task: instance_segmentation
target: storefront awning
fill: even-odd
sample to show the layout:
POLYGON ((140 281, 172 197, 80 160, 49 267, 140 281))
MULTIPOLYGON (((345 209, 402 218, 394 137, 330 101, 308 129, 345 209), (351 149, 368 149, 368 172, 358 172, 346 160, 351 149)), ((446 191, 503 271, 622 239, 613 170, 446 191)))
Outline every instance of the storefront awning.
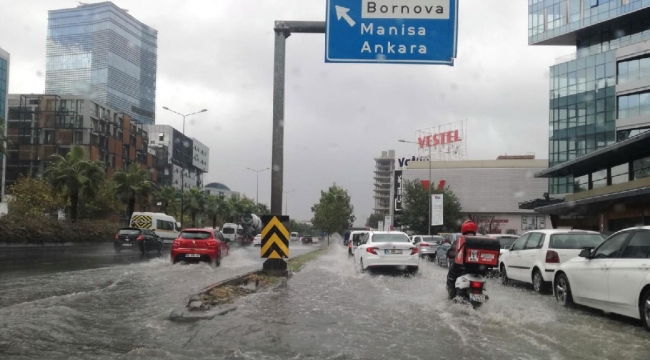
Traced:
POLYGON ((644 187, 635 189, 617 192, 578 200, 559 203, 535 208, 535 212, 539 213, 557 215, 595 215, 602 211, 615 207, 620 207, 619 211, 624 211, 627 206, 647 203, 650 202, 650 187, 644 187))
POLYGON ((545 178, 569 176, 581 176, 604 168, 618 165, 633 160, 645 157, 650 156, 650 132, 646 132, 590 153, 539 172, 535 174, 535 178, 545 178))

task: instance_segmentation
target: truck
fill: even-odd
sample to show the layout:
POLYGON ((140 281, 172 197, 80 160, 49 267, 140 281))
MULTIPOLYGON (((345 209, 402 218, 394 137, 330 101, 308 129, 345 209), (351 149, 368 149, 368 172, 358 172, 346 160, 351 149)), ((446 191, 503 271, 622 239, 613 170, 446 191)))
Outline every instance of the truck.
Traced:
POLYGON ((261 232, 262 228, 262 222, 260 218, 256 215, 252 213, 245 213, 241 218, 241 222, 242 232, 241 236, 242 242, 251 242, 255 236, 261 232))

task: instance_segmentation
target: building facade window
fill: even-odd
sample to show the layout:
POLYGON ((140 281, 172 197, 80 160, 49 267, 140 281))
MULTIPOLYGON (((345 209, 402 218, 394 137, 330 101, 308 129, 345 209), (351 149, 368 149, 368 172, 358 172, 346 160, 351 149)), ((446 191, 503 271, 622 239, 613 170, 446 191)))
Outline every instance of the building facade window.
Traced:
POLYGON ((592 179, 591 184, 591 189, 596 189, 604 187, 608 186, 607 185, 607 169, 602 169, 591 174, 592 179))
POLYGON ((618 83, 621 84, 636 81, 650 77, 650 55, 645 57, 637 58, 629 60, 620 61, 617 65, 618 69, 618 83))
POLYGON ((631 118, 641 116, 646 116, 650 115, 650 90, 645 92, 637 93, 619 96, 618 99, 618 113, 617 115, 619 119, 631 118))
POLYGON ((584 175, 573 179, 575 180, 574 181, 574 193, 582 192, 585 191, 589 190, 589 175, 584 175))
POLYGON ((629 180, 629 167, 628 163, 626 163, 616 166, 615 166, 610 169, 611 175, 611 184, 613 185, 622 183, 630 181, 629 180))
POLYGON ((647 158, 644 158, 633 161, 633 169, 634 179, 640 179, 648 177, 650 177, 650 157, 645 157, 647 158))

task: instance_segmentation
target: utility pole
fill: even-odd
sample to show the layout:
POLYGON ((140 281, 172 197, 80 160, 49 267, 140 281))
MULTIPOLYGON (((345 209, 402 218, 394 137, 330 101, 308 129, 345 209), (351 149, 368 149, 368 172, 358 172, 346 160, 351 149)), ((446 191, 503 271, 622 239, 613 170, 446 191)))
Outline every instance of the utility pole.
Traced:
POLYGON ((260 205, 259 204, 259 173, 270 169, 271 168, 260 169, 262 170, 257 170, 250 168, 247 167, 246 169, 252 171, 256 173, 256 204, 260 205))
MULTIPOLYGON (((428 169, 429 170, 428 179, 429 183, 428 188, 428 222, 427 226, 428 230, 428 235, 431 235, 432 211, 432 147, 428 145, 429 156, 428 160, 429 164, 428 169)), ((419 145, 419 143, 401 139, 397 142, 414 144, 419 145)))
MULTIPOLYGON (((181 161, 181 222, 184 227, 184 194, 185 190, 184 188, 185 162, 186 158, 181 161)), ((184 114, 177 112, 165 106, 164 105, 163 109, 174 113, 181 116, 183 118, 182 129, 182 134, 185 135, 185 123, 186 117, 203 112, 207 112, 207 109, 203 109, 194 113, 184 114)), ((185 146, 184 144, 180 144, 180 146, 185 146)))

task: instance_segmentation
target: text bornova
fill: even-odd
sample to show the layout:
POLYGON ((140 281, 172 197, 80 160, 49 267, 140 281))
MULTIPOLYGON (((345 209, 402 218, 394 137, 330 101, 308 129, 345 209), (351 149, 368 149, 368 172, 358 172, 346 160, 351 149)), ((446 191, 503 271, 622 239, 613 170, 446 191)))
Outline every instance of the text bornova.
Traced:
MULTIPOLYGON (((425 45, 421 44, 400 44, 388 41, 382 44, 372 44, 375 46, 371 46, 369 41, 364 41, 361 49, 361 53, 378 54, 412 54, 416 53, 423 54, 427 54, 427 49, 425 45)), ((382 26, 375 26, 374 23, 361 23, 361 35, 382 36, 388 35, 391 36, 413 36, 422 37, 426 36, 426 31, 425 27, 419 27, 400 25, 402 26, 390 26, 386 27, 382 26)))

